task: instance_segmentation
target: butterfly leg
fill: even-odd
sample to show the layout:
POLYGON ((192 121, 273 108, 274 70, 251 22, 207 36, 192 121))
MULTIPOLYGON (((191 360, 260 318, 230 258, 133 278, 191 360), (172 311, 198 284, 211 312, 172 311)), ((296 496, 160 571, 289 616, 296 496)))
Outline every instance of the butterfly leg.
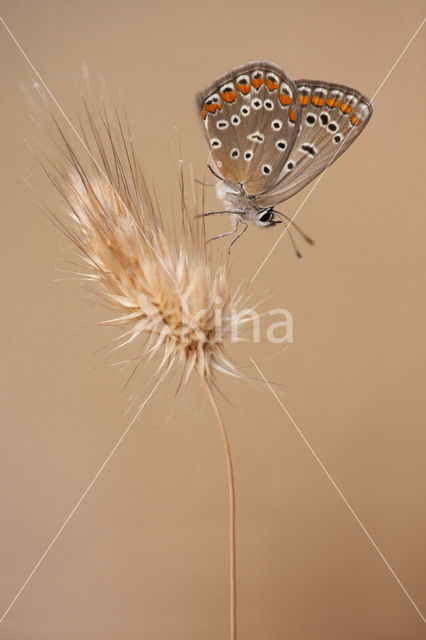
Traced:
MULTIPOLYGON (((209 239, 207 242, 210 242, 214 240, 234 234, 237 230, 238 225, 239 217, 231 214, 232 222, 232 230, 230 231, 219 234, 209 239)), ((241 234, 241 233, 236 236, 237 239, 241 234)), ((246 226, 248 225, 245 222, 246 226)), ((206 214, 204 215, 208 215, 210 214, 206 214)))
POLYGON ((228 250, 229 252, 231 248, 247 229, 248 227, 248 225, 246 221, 242 218, 240 218, 240 220, 243 226, 242 230, 239 232, 231 242, 229 245, 228 250))

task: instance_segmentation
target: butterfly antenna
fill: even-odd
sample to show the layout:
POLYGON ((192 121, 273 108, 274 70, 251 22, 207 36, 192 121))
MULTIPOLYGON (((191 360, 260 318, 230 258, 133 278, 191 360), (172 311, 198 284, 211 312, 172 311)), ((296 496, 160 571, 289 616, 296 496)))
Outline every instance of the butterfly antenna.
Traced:
POLYGON ((215 172, 213 168, 212 168, 210 164, 207 165, 208 168, 211 172, 218 180, 223 181, 223 178, 215 172))
POLYGON ((313 239, 304 232, 299 225, 296 224, 290 217, 285 214, 284 213, 273 210, 273 214, 274 213, 280 217, 281 217, 288 221, 289 225, 287 227, 291 224, 297 231, 305 242, 308 244, 313 245, 315 244, 313 239))
POLYGON ((226 210, 222 211, 214 211, 201 214, 198 214, 195 216, 196 218, 209 216, 214 215, 230 215, 234 213, 235 212, 229 211, 224 211, 226 210))
POLYGON ((203 181, 196 178, 195 181, 197 183, 203 186, 208 187, 213 187, 216 185, 213 183, 208 183, 203 181))
POLYGON ((294 239, 292 234, 291 233, 289 228, 289 224, 284 223, 290 240, 294 250, 296 254, 296 256, 299 260, 303 260, 303 256, 297 247, 294 239))

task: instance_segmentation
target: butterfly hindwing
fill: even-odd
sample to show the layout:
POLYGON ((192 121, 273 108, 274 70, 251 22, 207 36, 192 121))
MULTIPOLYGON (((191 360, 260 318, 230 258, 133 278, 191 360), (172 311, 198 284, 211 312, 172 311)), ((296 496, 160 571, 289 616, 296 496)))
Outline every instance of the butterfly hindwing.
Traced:
POLYGON ((296 85, 280 68, 270 63, 256 62, 236 68, 218 79, 198 95, 198 104, 204 124, 206 136, 215 170, 226 182, 243 184, 247 195, 262 193, 279 178, 296 138, 302 115, 302 107, 296 85))
POLYGON ((371 102, 360 92, 343 85, 307 80, 300 80, 295 83, 297 87, 302 112, 299 132, 295 138, 285 165, 276 181, 269 183, 269 188, 259 194, 258 201, 261 206, 274 206, 294 195, 334 162, 355 140, 366 126, 372 114, 371 102))

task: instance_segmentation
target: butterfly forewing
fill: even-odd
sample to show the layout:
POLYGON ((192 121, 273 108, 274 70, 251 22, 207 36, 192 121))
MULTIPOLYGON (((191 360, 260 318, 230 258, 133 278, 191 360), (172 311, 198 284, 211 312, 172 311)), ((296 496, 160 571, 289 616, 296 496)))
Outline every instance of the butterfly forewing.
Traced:
POLYGON ((291 149, 287 160, 277 180, 269 183, 269 188, 259 194, 258 201, 261 206, 274 206, 292 196, 310 182, 338 158, 355 140, 367 124, 372 114, 371 102, 361 93, 343 85, 307 80, 296 81, 301 109, 300 129, 291 149))
POLYGON ((204 123, 206 135, 215 169, 226 182, 243 184, 247 195, 256 195, 269 189, 271 185, 276 183, 286 163, 298 133, 302 115, 302 107, 296 85, 281 69, 270 63, 255 62, 236 68, 218 79, 198 95, 198 104, 204 123))

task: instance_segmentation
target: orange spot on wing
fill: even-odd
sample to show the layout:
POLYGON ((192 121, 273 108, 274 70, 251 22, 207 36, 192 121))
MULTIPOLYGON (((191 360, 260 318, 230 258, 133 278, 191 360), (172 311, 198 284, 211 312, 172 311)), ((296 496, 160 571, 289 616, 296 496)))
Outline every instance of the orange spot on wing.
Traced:
POLYGON ((236 93, 233 91, 223 91, 225 92, 221 93, 221 96, 224 101, 228 103, 232 103, 236 98, 236 93))
POLYGON ((205 107, 206 110, 211 113, 215 113, 217 109, 222 109, 222 105, 217 103, 214 103, 210 104, 206 104, 205 107))
POLYGON ((202 112, 202 116, 204 120, 207 116, 207 112, 206 109, 203 109, 202 112))
POLYGON ((324 100, 322 97, 315 95, 313 95, 311 99, 312 104, 316 105, 314 106, 322 107, 324 104, 324 100))
POLYGON ((246 94, 250 91, 250 87, 249 84, 236 84, 237 88, 241 93, 246 94))
POLYGON ((262 85, 264 81, 263 78, 259 77, 261 78, 253 78, 252 80, 252 84, 257 90, 262 85))
POLYGON ((357 126, 361 123, 361 119, 359 118, 355 115, 354 114, 351 118, 351 122, 353 126, 357 126))
POLYGON ((309 97, 306 95, 301 95, 300 93, 299 97, 301 105, 307 105, 309 102, 309 97))
POLYGON ((326 102, 329 107, 332 108, 336 107, 339 105, 339 101, 336 99, 331 98, 327 98, 326 102))
POLYGON ((285 106, 289 105, 292 101, 292 98, 286 94, 280 93, 279 95, 279 99, 282 105, 285 106))
POLYGON ((266 84, 268 88, 271 91, 275 91, 273 90, 277 89, 278 85, 275 81, 272 80, 267 78, 266 80, 266 84))
POLYGON ((343 113, 348 114, 352 111, 352 107, 351 107, 347 104, 346 103, 342 103, 340 108, 343 113))
POLYGON ((292 122, 296 122, 297 118, 296 113, 293 108, 290 108, 289 113, 289 117, 292 122))

